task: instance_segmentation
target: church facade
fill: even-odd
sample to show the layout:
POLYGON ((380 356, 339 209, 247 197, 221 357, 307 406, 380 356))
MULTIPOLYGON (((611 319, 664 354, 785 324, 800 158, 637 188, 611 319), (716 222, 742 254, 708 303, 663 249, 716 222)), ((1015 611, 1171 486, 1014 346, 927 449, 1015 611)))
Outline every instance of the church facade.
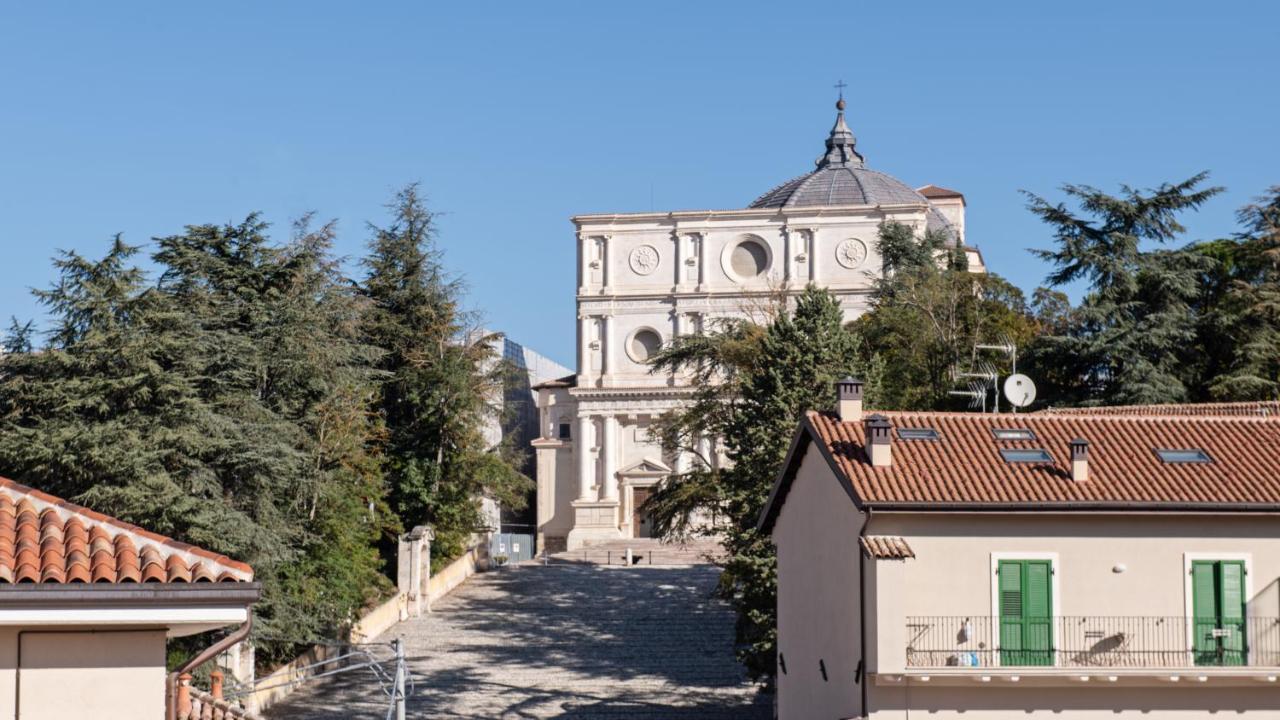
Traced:
MULTIPOLYGON (((781 293, 797 292, 810 283, 825 287, 839 298, 847 321, 867 310, 870 292, 882 268, 875 241, 880 223, 893 220, 916 228, 946 230, 955 244, 964 245, 964 198, 960 193, 933 186, 915 189, 890 176, 868 168, 845 121, 843 99, 815 170, 771 189, 744 209, 582 215, 573 217, 578 249, 576 374, 537 385, 540 435, 532 444, 536 454, 538 547, 552 552, 615 539, 649 536, 649 521, 638 509, 661 478, 703 462, 718 463, 724 460, 714 438, 703 438, 696 452, 667 457, 648 429, 659 416, 686 403, 693 391, 679 376, 651 374, 647 359, 675 337, 712 330, 718 317, 751 317, 781 293)), ((982 271, 981 255, 966 245, 971 269, 982 271)))

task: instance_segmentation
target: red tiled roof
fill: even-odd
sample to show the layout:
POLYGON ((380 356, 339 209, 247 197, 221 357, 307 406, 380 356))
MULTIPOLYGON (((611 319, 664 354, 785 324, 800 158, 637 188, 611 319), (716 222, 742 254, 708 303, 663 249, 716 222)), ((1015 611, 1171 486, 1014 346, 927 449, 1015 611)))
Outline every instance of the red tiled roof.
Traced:
POLYGON ((1138 416, 1280 416, 1280 401, 1247 401, 1241 402, 1111 406, 1064 408, 1048 408, 1037 412, 1041 414, 1062 415, 1138 416))
POLYGON ((159 535, 4 478, 0 478, 0 584, 27 583, 118 583, 155 582, 166 583, 251 581, 254 572, 247 564, 159 535))
POLYGON ((946 198, 957 198, 964 199, 964 195, 958 191, 930 184, 917 189, 920 194, 927 198, 935 199, 946 198))
POLYGON ((861 507, 932 510, 1235 510, 1280 511, 1280 421, 1261 417, 1147 416, 1109 416, 1033 414, 1009 415, 931 412, 883 412, 891 423, 892 465, 871 467, 865 449, 864 422, 842 422, 828 414, 809 412, 759 524, 765 530, 771 528, 806 448, 813 443, 826 459, 853 501, 861 507), (1079 483, 1071 478, 1069 441, 1080 437, 1090 442, 1088 480, 1079 483), (1160 460, 1155 449, 1202 448, 1213 460, 1208 463, 1169 464, 1160 460), (1050 464, 1008 463, 999 450, 1043 448, 1053 457, 1050 464), (992 428, 1026 428, 1035 433, 1036 440, 996 440, 992 428), (938 440, 901 440, 897 428, 935 428, 938 440))
POLYGON ((868 557, 879 559, 906 559, 915 557, 914 553, 905 539, 899 536, 865 536, 860 539, 861 546, 868 557))

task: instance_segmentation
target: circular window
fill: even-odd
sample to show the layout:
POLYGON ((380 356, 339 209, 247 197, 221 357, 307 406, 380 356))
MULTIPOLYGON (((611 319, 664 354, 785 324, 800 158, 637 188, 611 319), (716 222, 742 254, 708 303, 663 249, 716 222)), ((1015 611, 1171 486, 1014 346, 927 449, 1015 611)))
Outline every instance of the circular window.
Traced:
POLYGON ((767 250, 758 242, 754 240, 744 240, 736 245, 730 253, 729 264, 735 274, 743 278, 752 278, 762 275, 768 270, 769 262, 769 255, 767 250))
POLYGON ((651 329, 645 328, 634 332, 627 344, 627 352, 636 363, 645 363, 659 351, 662 345, 662 338, 657 332, 651 329))

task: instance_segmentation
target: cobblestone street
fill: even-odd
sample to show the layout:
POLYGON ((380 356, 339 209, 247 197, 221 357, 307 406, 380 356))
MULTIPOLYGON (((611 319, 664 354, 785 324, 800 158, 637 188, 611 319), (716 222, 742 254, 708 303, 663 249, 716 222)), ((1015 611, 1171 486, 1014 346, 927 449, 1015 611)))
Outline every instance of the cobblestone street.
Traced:
MULTIPOLYGON (((733 617, 726 605, 710 597, 720 570, 712 566, 622 568, 583 563, 554 563, 548 566, 527 564, 477 576, 439 603, 431 615, 399 624, 380 640, 403 636, 416 688, 407 705, 410 718, 630 718, 762 720, 771 716, 770 698, 758 696, 732 656, 733 617)), ((385 718, 387 701, 372 676, 358 674, 302 689, 269 713, 270 718, 330 719, 385 718)))

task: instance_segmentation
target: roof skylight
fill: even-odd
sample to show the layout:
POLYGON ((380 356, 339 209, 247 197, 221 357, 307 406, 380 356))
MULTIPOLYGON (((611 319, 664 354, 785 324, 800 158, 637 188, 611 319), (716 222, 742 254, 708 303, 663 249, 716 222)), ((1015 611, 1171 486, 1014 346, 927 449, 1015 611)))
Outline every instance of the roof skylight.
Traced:
POLYGON ((1155 452, 1160 459, 1165 463, 1177 464, 1198 463, 1208 463, 1213 460, 1204 450, 1197 448, 1186 448, 1184 449, 1156 449, 1155 452))
POLYGON ((1025 428, 1009 428, 992 428, 991 431, 995 438, 999 440, 1036 440, 1036 434, 1032 430, 1025 428))
POLYGON ((1046 464, 1054 462, 1052 456, 1045 450, 1041 448, 1025 449, 1001 448, 1000 453, 1004 460, 1009 463, 1029 463, 1046 464))
POLYGON ((915 428, 899 427, 897 431, 899 439, 904 440, 938 441, 939 437, 937 430, 931 427, 923 427, 915 428))

